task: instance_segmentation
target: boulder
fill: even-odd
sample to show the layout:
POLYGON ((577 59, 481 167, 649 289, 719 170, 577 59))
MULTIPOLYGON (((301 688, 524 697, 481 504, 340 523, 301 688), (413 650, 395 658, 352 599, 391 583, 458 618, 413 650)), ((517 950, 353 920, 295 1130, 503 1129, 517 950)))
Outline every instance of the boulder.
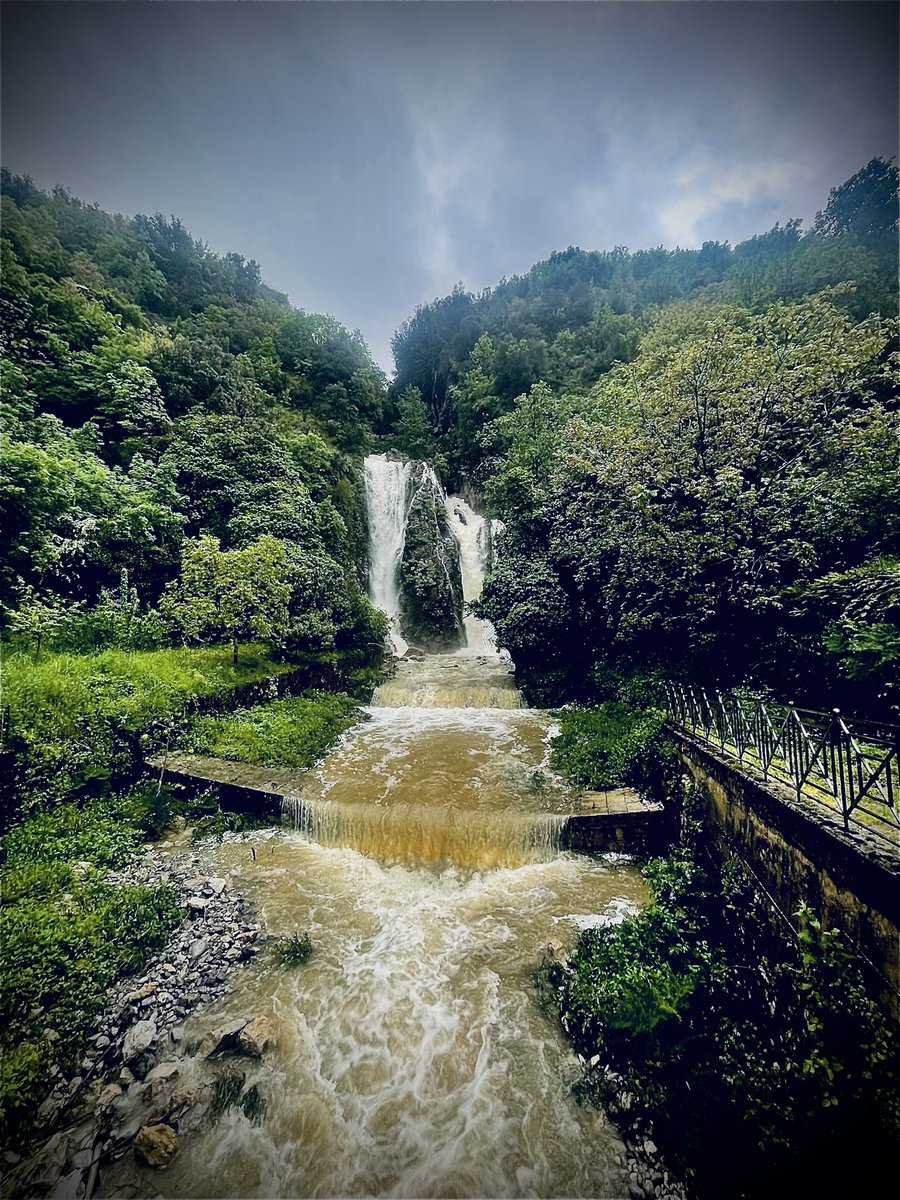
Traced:
POLYGON ((157 1028, 154 1021, 148 1019, 139 1021, 128 1031, 123 1042, 122 1057, 126 1064, 138 1059, 146 1052, 156 1039, 157 1035, 157 1028))
POLYGON ((240 1018, 219 1026, 203 1038, 199 1048, 199 1053, 206 1058, 229 1052, 233 1052, 236 1048, 238 1035, 248 1023, 247 1018, 240 1018))
POLYGON ((251 1057, 260 1058, 274 1041, 275 1031, 273 1025, 266 1016, 258 1016, 246 1024, 237 1035, 237 1044, 240 1051, 251 1057))
POLYGON ((145 1164, 152 1167, 165 1167, 172 1161, 178 1151, 178 1137, 174 1129, 165 1124, 141 1127, 134 1138, 134 1146, 136 1157, 145 1164))

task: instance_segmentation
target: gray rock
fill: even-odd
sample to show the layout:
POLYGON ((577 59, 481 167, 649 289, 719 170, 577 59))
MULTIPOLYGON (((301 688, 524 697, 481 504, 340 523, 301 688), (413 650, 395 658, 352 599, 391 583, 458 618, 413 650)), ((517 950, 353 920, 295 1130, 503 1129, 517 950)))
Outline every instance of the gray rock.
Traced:
POLYGON ((125 1063, 129 1064, 146 1052, 156 1039, 157 1035, 157 1026, 153 1020, 140 1020, 127 1033, 123 1043, 122 1056, 125 1063))
POLYGON ((76 1200, 82 1180, 83 1173, 81 1169, 75 1169, 67 1175, 60 1177, 52 1194, 52 1200, 76 1200))

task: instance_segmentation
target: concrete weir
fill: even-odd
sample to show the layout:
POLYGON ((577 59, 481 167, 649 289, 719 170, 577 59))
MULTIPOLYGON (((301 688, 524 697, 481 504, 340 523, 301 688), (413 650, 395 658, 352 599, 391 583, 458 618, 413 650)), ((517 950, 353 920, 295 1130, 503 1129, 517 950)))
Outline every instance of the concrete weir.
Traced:
MULTIPOLYGON (((559 849, 591 854, 611 852, 632 853, 657 853, 662 851, 668 837, 669 821, 663 805, 643 802, 631 789, 620 788, 604 792, 585 792, 571 811, 560 815, 554 841, 559 849)), ((146 760, 148 768, 160 773, 162 782, 195 791, 208 787, 216 787, 221 806, 227 810, 281 821, 286 801, 303 794, 309 779, 308 772, 256 766, 188 753, 174 753, 146 760)))

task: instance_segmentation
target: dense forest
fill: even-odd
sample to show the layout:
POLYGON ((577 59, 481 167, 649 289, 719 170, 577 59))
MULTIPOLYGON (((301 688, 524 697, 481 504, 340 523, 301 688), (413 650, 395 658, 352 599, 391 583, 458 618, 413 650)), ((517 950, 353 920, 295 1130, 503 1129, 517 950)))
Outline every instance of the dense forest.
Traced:
POLYGON ((3 177, 4 482, 0 503, 0 589, 4 629, 43 646, 79 650, 111 644, 136 649, 172 643, 265 638, 281 652, 340 650, 379 635, 380 621, 364 597, 366 544, 356 465, 382 415, 386 383, 360 338, 330 318, 298 311, 260 281, 259 266, 237 255, 215 256, 175 219, 112 217, 56 188, 51 195, 6 172, 3 177))
POLYGON ((482 604, 535 700, 601 698, 637 675, 681 674, 724 686, 748 684, 815 707, 838 705, 880 717, 897 714, 900 649, 900 465, 897 428, 897 169, 877 158, 832 192, 808 232, 795 219, 735 246, 708 242, 701 249, 591 252, 571 248, 476 297, 461 289, 417 310, 394 338, 397 372, 391 391, 394 441, 409 454, 434 458, 453 484, 473 487, 508 527, 482 604))

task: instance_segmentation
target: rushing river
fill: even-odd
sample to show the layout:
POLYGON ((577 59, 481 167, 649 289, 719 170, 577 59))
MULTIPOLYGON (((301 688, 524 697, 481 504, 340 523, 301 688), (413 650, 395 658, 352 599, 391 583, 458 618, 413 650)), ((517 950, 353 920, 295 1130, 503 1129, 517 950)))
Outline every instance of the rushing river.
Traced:
MULTIPOLYGON (((247 1087, 257 1084, 266 1109, 252 1119, 236 1106, 184 1137, 176 1160, 162 1173, 123 1164, 104 1183, 109 1195, 292 1197, 385 1196, 414 1197, 615 1196, 627 1193, 615 1132, 594 1113, 577 1107, 569 1091, 579 1069, 553 1019, 542 1012, 530 978, 551 941, 571 945, 580 927, 634 910, 646 897, 637 869, 615 855, 596 861, 554 848, 555 823, 572 800, 548 767, 549 717, 521 707, 502 659, 445 657, 408 664, 376 695, 369 719, 347 733, 289 808, 298 817, 306 813, 308 833, 285 829, 238 838, 214 851, 213 866, 253 901, 269 936, 309 932, 315 952, 301 967, 282 967, 269 952, 235 974, 233 993, 188 1021, 184 1039, 195 1040, 230 1017, 267 1016, 276 1030, 276 1044, 261 1061, 237 1059, 247 1087)), ((208 1083, 214 1066, 196 1058, 182 1072, 185 1088, 208 1083)))

